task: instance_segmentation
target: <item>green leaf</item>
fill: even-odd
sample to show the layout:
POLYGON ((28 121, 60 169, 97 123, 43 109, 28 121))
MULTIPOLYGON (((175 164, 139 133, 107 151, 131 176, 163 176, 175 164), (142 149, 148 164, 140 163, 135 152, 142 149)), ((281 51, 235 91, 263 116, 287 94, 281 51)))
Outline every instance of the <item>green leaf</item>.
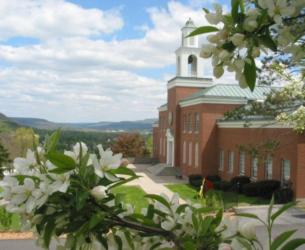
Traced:
POLYGON ((273 195, 270 202, 268 209, 267 215, 268 225, 271 225, 272 221, 271 223, 271 215, 274 203, 274 195, 273 195))
POLYGON ((235 23, 236 22, 238 21, 238 11, 240 3, 240 0, 231 0, 231 15, 235 23))
POLYGON ((134 180, 140 177, 138 176, 132 176, 132 177, 119 181, 109 187, 109 189, 112 189, 116 187, 124 184, 134 180))
POLYGON ((205 236, 209 229, 214 219, 212 216, 209 216, 205 217, 201 226, 201 230, 200 234, 201 236, 205 236))
POLYGON ((182 249, 193 250, 197 250, 196 244, 192 241, 190 240, 188 240, 184 242, 184 248, 182 249))
POLYGON ((186 37, 190 37, 199 35, 203 34, 208 33, 219 31, 219 29, 213 26, 202 26, 197 28, 186 37))
MULTIPOLYGON (((61 153, 57 152, 49 152, 46 156, 49 161, 53 164, 59 169, 61 169, 65 172, 75 169, 76 165, 74 160, 70 157, 61 153)), ((55 173, 59 171, 54 169, 54 170, 49 171, 55 173)))
POLYGON ((206 8, 202 8, 202 10, 207 14, 211 12, 206 8))
POLYGON ((192 215, 192 220, 193 226, 196 232, 198 231, 198 229, 199 225, 198 220, 194 212, 192 215))
POLYGON ((89 229, 93 229, 96 226, 101 222, 104 221, 105 215, 105 214, 100 212, 95 214, 90 218, 89 225, 89 229))
POLYGON ((187 209, 185 208, 190 206, 187 204, 183 204, 179 205, 179 206, 176 211, 177 214, 180 214, 182 212, 184 212, 184 210, 187 209))
POLYGON ((224 44, 223 43, 222 48, 230 52, 233 52, 235 50, 236 46, 231 42, 228 42, 224 44))
POLYGON ((246 80, 247 84, 249 87, 251 91, 253 91, 255 87, 256 79, 256 69, 255 60, 251 57, 249 57, 245 60, 244 73, 246 80))
POLYGON ((261 44, 275 52, 277 51, 277 45, 274 40, 273 40, 269 34, 268 32, 266 35, 265 33, 265 35, 258 38, 261 44))
POLYGON ((166 199, 161 196, 153 194, 149 194, 144 196, 147 198, 149 198, 157 201, 162 204, 170 210, 171 210, 171 209, 170 205, 166 199))
POLYGON ((289 203, 288 203, 282 206, 278 211, 274 213, 271 217, 272 222, 274 222, 276 218, 286 211, 290 208, 294 206, 296 204, 293 202, 289 203))
POLYGON ((299 238, 295 239, 294 239, 285 244, 281 250, 293 250, 299 247, 300 246, 305 244, 305 239, 299 238))
POLYGON ((109 172, 116 175, 118 174, 132 176, 136 176, 135 172, 132 170, 126 167, 120 167, 118 168, 109 170, 108 172, 109 172))
POLYGON ((58 129, 54 132, 47 138, 46 143, 46 152, 48 153, 55 150, 56 147, 60 137, 61 131, 62 130, 58 129))
POLYGON ((257 215, 248 213, 237 213, 236 216, 250 218, 258 220, 261 220, 257 215))
POLYGON ((89 193, 85 191, 81 190, 83 191, 76 193, 76 210, 78 211, 82 209, 86 203, 88 196, 89 198, 89 193))
POLYGON ((220 209, 219 210, 217 213, 215 218, 214 223, 216 226, 216 227, 220 225, 222 220, 223 215, 223 211, 224 210, 220 209))
POLYGON ((252 246, 251 245, 246 239, 238 237, 237 239, 241 245, 244 245, 242 246, 248 250, 252 250, 252 246))
POLYGON ((270 250, 276 250, 298 230, 291 230, 289 231, 283 232, 283 233, 276 237, 273 241, 271 245, 270 250))
POLYGON ((44 236, 43 234, 44 243, 47 249, 49 249, 49 247, 52 236, 53 233, 55 228, 55 220, 52 219, 48 221, 44 229, 44 236))

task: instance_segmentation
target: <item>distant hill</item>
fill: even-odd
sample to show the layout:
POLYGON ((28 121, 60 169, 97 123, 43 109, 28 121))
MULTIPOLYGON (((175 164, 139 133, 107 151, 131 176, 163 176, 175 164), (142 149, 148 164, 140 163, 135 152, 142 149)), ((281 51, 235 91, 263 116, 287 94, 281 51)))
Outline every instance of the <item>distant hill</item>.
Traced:
POLYGON ((6 132, 14 130, 18 128, 19 126, 18 124, 11 119, 5 116, 4 114, 0 113, 0 132, 6 132))
POLYGON ((48 129, 52 130, 54 129, 61 128, 67 130, 80 130, 103 131, 111 131, 115 132, 120 131, 138 131, 142 132, 151 131, 152 125, 157 119, 149 119, 134 121, 107 122, 102 121, 94 123, 58 123, 49 121, 44 119, 32 118, 10 117, 10 119, 20 125, 34 128, 43 129, 48 129))

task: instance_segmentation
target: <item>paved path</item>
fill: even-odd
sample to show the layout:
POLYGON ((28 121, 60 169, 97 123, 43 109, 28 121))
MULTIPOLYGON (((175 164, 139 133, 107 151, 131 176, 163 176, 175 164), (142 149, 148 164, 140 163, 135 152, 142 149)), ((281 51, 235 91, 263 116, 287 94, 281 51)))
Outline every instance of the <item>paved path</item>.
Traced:
MULTIPOLYGON (((277 219, 273 228, 273 239, 281 233, 285 231, 296 229, 298 230, 292 238, 305 238, 305 211, 301 209, 297 208, 291 208, 277 219)), ((258 215, 261 219, 265 221, 267 217, 267 213, 268 207, 266 206, 258 206, 256 207, 246 207, 242 208, 242 207, 236 209, 237 212, 244 213, 252 213, 258 215)), ((267 242, 267 234, 264 226, 261 226, 261 224, 257 224, 256 231, 257 236, 265 247, 267 242)), ((240 218, 239 223, 243 223, 251 221, 256 221, 248 218, 240 218)), ((300 247, 296 249, 300 250, 305 250, 305 246, 300 247)), ((273 213, 276 212, 279 206, 276 206, 273 211, 273 213)), ((264 249, 268 249, 266 246, 264 249)))
MULTIPOLYGON (((151 194, 156 194, 160 195, 162 193, 166 194, 168 197, 172 197, 174 193, 163 185, 177 183, 187 183, 185 182, 187 181, 178 179, 174 176, 158 176, 154 175, 148 171, 147 167, 151 167, 151 165, 142 164, 138 164, 134 165, 129 163, 128 167, 134 170, 141 178, 139 178, 133 181, 128 183, 128 185, 136 185, 141 186, 141 187, 146 193, 151 194)), ((180 202, 182 203, 186 202, 182 199, 180 199, 180 202)))

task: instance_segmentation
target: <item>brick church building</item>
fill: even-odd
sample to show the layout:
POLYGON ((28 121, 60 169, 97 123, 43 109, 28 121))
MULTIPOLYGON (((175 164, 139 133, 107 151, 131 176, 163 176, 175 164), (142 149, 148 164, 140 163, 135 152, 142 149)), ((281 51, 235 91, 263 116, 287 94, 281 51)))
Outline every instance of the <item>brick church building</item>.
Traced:
POLYGON ((257 86, 253 92, 248 89, 241 89, 237 84, 215 84, 212 78, 204 76, 204 64, 209 63, 200 57, 200 50, 197 37, 185 37, 196 28, 192 20, 188 20, 182 30, 182 44, 176 51, 176 76, 167 82, 167 103, 159 107, 159 121, 153 127, 153 154, 160 162, 179 169, 183 176, 188 176, 192 174, 209 175, 218 175, 225 180, 229 180, 233 177, 243 175, 249 176, 254 180, 275 179, 283 182, 290 181, 297 199, 305 199, 305 136, 296 134, 288 125, 272 122, 261 117, 254 117, 246 127, 244 120, 223 120, 224 113, 254 101, 262 101, 271 88, 267 86, 257 86), (243 151, 239 145, 255 145, 268 140, 277 140, 279 145, 275 151, 260 161, 257 157, 243 151))

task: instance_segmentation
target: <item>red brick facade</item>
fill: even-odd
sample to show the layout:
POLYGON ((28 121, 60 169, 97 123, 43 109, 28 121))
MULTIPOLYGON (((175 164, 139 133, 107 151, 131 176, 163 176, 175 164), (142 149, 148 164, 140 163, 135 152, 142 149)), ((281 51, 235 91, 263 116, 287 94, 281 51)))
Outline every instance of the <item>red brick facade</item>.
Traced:
MULTIPOLYGON (((280 146, 272 153, 272 167, 269 167, 268 178, 282 180, 283 176, 283 164, 290 165, 290 179, 292 183, 296 198, 305 198, 305 185, 303 184, 305 177, 305 139, 303 135, 298 135, 289 128, 266 127, 248 128, 247 127, 233 128, 221 127, 217 122, 219 118, 222 118, 225 112, 240 106, 240 104, 212 103, 203 103, 182 107, 178 102, 196 92, 199 88, 187 88, 175 87, 168 90, 168 106, 159 112, 159 125, 153 129, 154 149, 154 156, 162 163, 167 163, 167 131, 171 131, 175 139, 174 158, 174 166, 180 168, 182 175, 187 176, 193 174, 200 174, 204 176, 218 174, 225 180, 229 180, 234 176, 240 175, 239 167, 240 150, 239 145, 257 145, 268 140, 277 140, 280 146), (233 168, 232 172, 228 172, 228 158, 229 152, 234 152, 233 168), (223 151, 223 170, 220 169, 220 151, 223 151), (169 123, 169 112, 172 112, 172 124, 169 123)), ((253 162, 253 157, 248 153, 244 153, 244 175, 248 176, 252 176, 252 172, 256 172, 251 169, 253 162)), ((266 178, 266 174, 267 168, 263 160, 259 159, 257 164, 257 175, 256 180, 262 180, 266 178)))

